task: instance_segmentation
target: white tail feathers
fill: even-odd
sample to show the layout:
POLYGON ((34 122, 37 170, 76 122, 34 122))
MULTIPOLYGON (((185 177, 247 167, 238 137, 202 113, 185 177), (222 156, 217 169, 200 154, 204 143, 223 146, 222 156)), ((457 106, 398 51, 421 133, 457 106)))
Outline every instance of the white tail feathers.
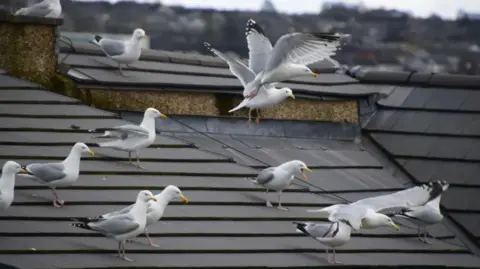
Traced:
POLYGON ((231 113, 244 107, 245 107, 246 103, 247 105, 248 99, 244 99, 239 105, 232 109, 227 112, 231 113))

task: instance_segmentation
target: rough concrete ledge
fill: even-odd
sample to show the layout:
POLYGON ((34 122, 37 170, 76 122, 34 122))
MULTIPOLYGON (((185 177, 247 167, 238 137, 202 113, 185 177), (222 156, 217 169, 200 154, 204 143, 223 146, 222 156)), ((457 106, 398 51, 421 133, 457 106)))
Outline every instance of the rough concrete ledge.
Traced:
POLYGON ((0 13, 0 23, 24 24, 34 24, 43 25, 58 26, 63 24, 63 18, 45 18, 30 16, 16 16, 12 14, 4 13, 0 13))

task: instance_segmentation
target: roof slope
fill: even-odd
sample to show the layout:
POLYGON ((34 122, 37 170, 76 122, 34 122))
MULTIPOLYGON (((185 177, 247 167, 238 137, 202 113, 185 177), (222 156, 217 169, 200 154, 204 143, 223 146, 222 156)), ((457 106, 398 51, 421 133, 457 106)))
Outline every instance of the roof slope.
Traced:
MULTIPOLYGON (((144 50, 139 61, 123 69, 130 76, 126 77, 119 74, 116 63, 106 58, 101 50, 93 44, 72 42, 72 44, 66 43, 60 43, 61 52, 58 62, 64 64, 64 72, 83 87, 94 88, 108 88, 117 90, 128 89, 132 90, 195 91, 223 93, 235 93, 240 94, 242 89, 240 81, 231 74, 225 62, 217 57, 195 53, 172 52, 153 50, 144 50)), ((316 71, 323 72, 318 79, 307 77, 295 79, 281 84, 285 87, 289 87, 301 94, 314 95, 328 95, 340 97, 365 96, 375 93, 365 87, 359 86, 357 81, 346 75, 333 73, 335 70, 329 62, 322 62, 316 71)))
MULTIPOLYGON (((291 220, 317 220, 304 209, 337 203, 343 199, 354 200, 403 187, 407 180, 373 151, 364 151, 352 142, 286 138, 282 140, 249 136, 216 136, 231 147, 225 146, 200 134, 174 133, 175 137, 159 136, 153 146, 142 152, 142 162, 149 170, 139 170, 126 163, 126 153, 96 147, 87 130, 92 128, 126 123, 114 114, 78 104, 76 100, 49 92, 24 81, 0 75, 0 149, 0 163, 12 159, 24 164, 34 161, 61 160, 76 141, 85 141, 97 154, 92 157, 84 157, 81 166, 81 179, 72 187, 58 190, 60 196, 66 200, 66 206, 61 209, 52 207, 49 191, 28 180, 17 180, 14 205, 0 215, 0 261, 24 268, 118 268, 122 267, 153 268, 197 267, 201 268, 264 267, 281 268, 299 266, 312 268, 327 264, 322 245, 295 232, 291 220), (116 243, 93 233, 69 226, 69 217, 98 215, 131 204, 139 190, 149 189, 156 193, 169 184, 179 185, 191 202, 188 206, 175 202, 166 209, 164 222, 150 227, 149 231, 161 248, 152 248, 144 244, 146 240, 143 235, 127 245, 129 257, 136 261, 130 264, 115 257, 116 243), (244 164, 259 167, 265 164, 275 164, 293 157, 304 159, 315 170, 310 178, 311 185, 295 185, 283 195, 284 205, 291 208, 288 212, 265 208, 264 191, 245 182, 244 177, 253 175, 258 171, 244 164), (312 185, 320 187, 329 195, 314 193, 320 189, 312 185), (256 158, 247 157, 243 151, 256 158)), ((338 258, 348 265, 401 265, 476 266, 480 263, 444 224, 431 228, 432 235, 439 238, 432 246, 415 241, 416 230, 404 229, 400 232, 389 229, 367 230, 355 235, 351 242, 338 250, 338 258)))
MULTIPOLYGON (((442 198, 442 204, 452 219, 460 225, 475 242, 480 242, 480 204, 475 202, 476 197, 480 195, 480 181, 478 177, 480 170, 480 82, 480 78, 463 76, 448 76, 442 75, 443 82, 439 83, 440 79, 430 75, 437 84, 424 86, 417 84, 425 74, 399 74, 397 78, 410 78, 402 82, 403 86, 395 86, 388 96, 378 102, 378 111, 366 124, 365 129, 371 137, 375 141, 404 168, 407 173, 420 182, 426 182, 430 180, 446 180, 452 185, 442 198), (466 88, 461 88, 462 83, 466 88)), ((372 82, 378 74, 370 74, 368 82, 372 82)), ((389 83, 379 75, 377 83, 389 83)), ((391 84, 385 87, 391 88, 391 84)))

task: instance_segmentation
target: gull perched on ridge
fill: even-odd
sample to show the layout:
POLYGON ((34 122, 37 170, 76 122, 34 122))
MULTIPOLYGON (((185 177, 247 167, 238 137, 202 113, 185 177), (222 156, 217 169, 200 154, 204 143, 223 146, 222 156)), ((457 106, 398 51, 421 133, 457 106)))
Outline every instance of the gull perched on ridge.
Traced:
POLYGON ((40 2, 28 7, 22 8, 16 11, 14 15, 33 16, 37 17, 58 18, 60 17, 62 12, 62 8, 60 2, 60 0, 45 0, 41 2, 40 2))
POLYGON ((435 198, 443 191, 440 182, 431 182, 429 183, 413 187, 400 191, 388 194, 362 199, 350 204, 337 204, 318 210, 308 210, 308 212, 314 212, 318 213, 320 218, 328 218, 328 220, 333 222, 343 220, 355 230, 359 230, 360 228, 369 229, 385 226, 391 226, 398 230, 399 228, 388 215, 377 212, 389 209, 398 208, 406 208, 423 205, 435 198))
POLYGON ((262 170, 255 178, 250 181, 253 184, 261 186, 266 189, 266 207, 273 207, 268 197, 268 192, 270 189, 278 192, 278 204, 277 208, 283 210, 289 210, 281 206, 281 195, 283 190, 289 187, 296 173, 301 173, 305 181, 307 181, 307 177, 305 172, 312 172, 312 170, 307 167, 305 163, 299 160, 293 160, 274 167, 270 167, 262 170))
MULTIPOLYGON (((404 218, 413 223, 417 225, 418 231, 418 236, 419 240, 427 244, 431 243, 427 239, 427 226, 439 223, 443 220, 443 216, 441 213, 439 206, 441 198, 441 193, 438 196, 430 201, 424 205, 408 208, 404 208, 399 212, 395 212, 391 215, 395 217, 399 217, 404 218), (423 239, 421 236, 421 229, 423 226, 423 239)), ((446 191, 449 187, 449 185, 445 180, 439 183, 442 187, 442 193, 446 191)))
MULTIPOLYGON (((280 88, 282 89, 275 88, 273 83, 262 86, 255 98, 246 98, 237 106, 229 111, 230 113, 245 107, 249 108, 248 119, 248 124, 250 127, 252 109, 256 109, 257 115, 256 123, 259 124, 260 113, 259 112, 259 108, 266 108, 280 103, 289 97, 295 99, 291 89, 287 88, 280 88)), ((238 59, 229 56, 215 49, 208 43, 204 42, 205 47, 228 63, 230 71, 238 78, 243 86, 255 79, 255 75, 252 70, 247 67, 238 59)))
POLYGON ((350 240, 351 236, 351 227, 342 220, 335 222, 314 223, 308 222, 293 222, 296 226, 297 232, 300 232, 314 239, 324 245, 332 249, 333 256, 331 261, 329 255, 328 248, 326 248, 327 259, 328 263, 338 264, 342 262, 336 261, 335 253, 335 249, 345 244, 350 240))
MULTIPOLYGON (((250 56, 250 61, 256 61, 253 68, 256 70, 256 77, 244 87, 244 97, 252 97, 256 95, 260 87, 267 84, 284 81, 297 76, 311 75, 317 77, 318 75, 311 70, 307 65, 326 59, 335 54, 342 41, 349 38, 350 35, 335 33, 302 33, 296 32, 283 35, 278 40, 271 50, 265 39, 251 38, 249 49, 253 51, 250 56), (251 60, 254 57, 259 59, 251 60)), ((256 22, 251 19, 247 23, 247 28, 246 33, 248 38, 249 32, 256 32, 262 34, 263 32, 256 22)))
MULTIPOLYGON (((147 220, 145 228, 145 233, 148 240, 150 246, 159 247, 159 246, 153 243, 148 233, 147 227, 159 221, 163 215, 165 209, 169 202, 175 199, 180 199, 187 203, 188 203, 188 199, 186 198, 178 187, 172 185, 168 185, 163 191, 156 195, 155 194, 156 201, 149 201, 147 205, 147 220)), ((99 216, 91 218, 92 219, 109 218, 113 216, 118 215, 124 214, 131 210, 134 205, 131 205, 120 210, 109 213, 99 216)))
POLYGON ((100 233, 107 237, 113 238, 114 240, 118 241, 118 256, 124 260, 131 261, 125 254, 125 248, 126 240, 133 238, 139 235, 144 231, 146 224, 147 203, 151 200, 156 201, 156 199, 150 191, 146 190, 139 192, 135 203, 128 212, 105 218, 94 219, 90 218, 72 218, 72 220, 79 222, 70 225, 78 228, 95 231, 100 233))
POLYGON ((56 187, 64 187, 71 186, 78 179, 80 168, 80 161, 82 152, 87 152, 94 156, 94 152, 90 150, 86 144, 78 142, 72 148, 69 154, 64 161, 56 163, 34 163, 26 165, 24 168, 27 172, 27 174, 20 174, 20 175, 34 180, 51 188, 53 195, 53 206, 57 207, 61 207, 64 205, 64 201, 60 199, 56 192, 56 187))
POLYGON ((127 124, 110 128, 98 128, 89 130, 89 132, 104 131, 104 135, 99 136, 95 136, 92 138, 113 138, 114 140, 97 144, 101 147, 111 148, 124 151, 128 151, 129 160, 132 165, 131 152, 135 151, 137 159, 137 163, 136 166, 143 169, 146 168, 140 165, 139 154, 140 149, 149 147, 154 142, 156 137, 155 122, 155 118, 160 117, 164 119, 168 117, 154 108, 149 108, 145 110, 143 119, 140 125, 127 124))
POLYGON ((28 172, 21 168, 20 164, 13 161, 7 161, 3 166, 1 175, 0 180, 0 209, 4 210, 8 209, 11 205, 13 201, 14 197, 15 177, 16 174, 20 173, 24 174, 28 172))
POLYGON ((128 65, 138 61, 141 55, 141 45, 140 41, 147 37, 144 30, 140 29, 135 29, 130 39, 126 40, 119 40, 104 38, 96 34, 91 42, 92 43, 98 45, 107 56, 118 64, 119 72, 123 75, 125 75, 122 70, 121 65, 122 64, 128 65))

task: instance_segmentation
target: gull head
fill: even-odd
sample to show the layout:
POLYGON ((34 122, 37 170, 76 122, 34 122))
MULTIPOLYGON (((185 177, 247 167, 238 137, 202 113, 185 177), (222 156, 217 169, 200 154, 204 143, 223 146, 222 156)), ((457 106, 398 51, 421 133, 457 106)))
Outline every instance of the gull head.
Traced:
POLYGON ((150 108, 146 109, 144 117, 150 117, 154 118, 159 117, 164 118, 164 119, 168 117, 166 115, 161 113, 161 112, 154 108, 150 108))
POLYGON ((294 75, 303 76, 307 75, 309 76, 318 77, 318 74, 314 72, 308 67, 304 65, 299 65, 294 68, 297 70, 293 71, 292 69, 292 73, 296 74, 294 75))
POLYGON ((138 41, 140 41, 142 39, 146 39, 147 37, 145 31, 143 29, 137 28, 139 29, 135 29, 133 33, 133 38, 138 41))
POLYGON ((16 174, 18 173, 25 174, 28 172, 22 168, 21 165, 16 162, 12 161, 7 161, 4 165, 2 169, 2 174, 16 174))
POLYGON ((137 200, 141 201, 146 203, 151 200, 156 201, 157 201, 157 198, 153 195, 151 191, 145 190, 141 191, 140 191, 137 196, 137 200))
POLYGON ((286 164, 290 167, 292 167, 294 171, 300 172, 302 175, 304 180, 307 181, 307 176, 305 172, 311 172, 313 171, 309 168, 307 166, 305 163, 299 160, 294 160, 287 163, 286 164))
POLYGON ((295 99, 295 97, 291 89, 289 88, 284 87, 286 88, 281 88, 280 90, 284 95, 284 96, 288 98, 289 97, 293 99, 295 99))
POLYGON ((392 227, 396 230, 399 231, 400 229, 400 227, 389 217, 383 214, 377 214, 377 219, 378 217, 381 226, 392 227))
POLYGON ((181 190, 177 187, 173 185, 170 185, 165 188, 165 190, 171 200, 174 199, 181 200, 185 203, 188 203, 188 201, 187 197, 184 196, 181 190))
POLYGON ((81 153, 86 152, 87 152, 91 155, 92 155, 93 157, 94 153, 92 150, 91 151, 87 145, 81 142, 77 142, 79 143, 76 143, 73 147, 74 150, 81 153))

